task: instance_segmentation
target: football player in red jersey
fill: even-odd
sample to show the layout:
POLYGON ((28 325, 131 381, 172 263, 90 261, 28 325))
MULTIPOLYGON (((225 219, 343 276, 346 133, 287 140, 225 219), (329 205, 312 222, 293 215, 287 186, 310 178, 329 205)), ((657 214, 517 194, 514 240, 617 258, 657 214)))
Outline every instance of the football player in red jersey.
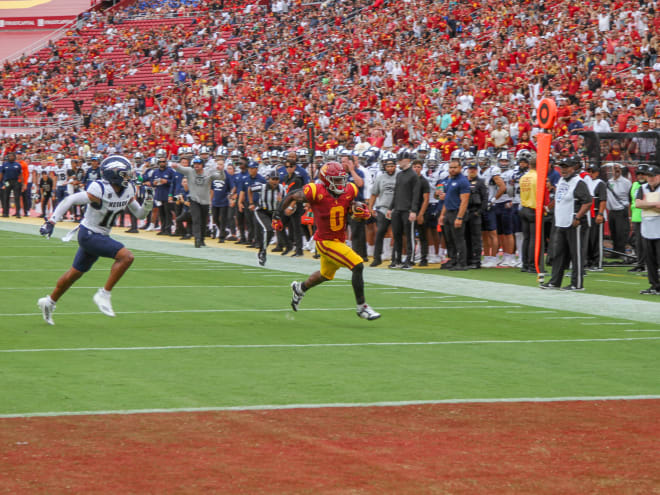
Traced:
MULTIPOLYGON (((369 219, 370 212, 367 206, 354 200, 359 189, 352 183, 347 183, 348 175, 339 162, 327 162, 319 172, 320 183, 308 183, 303 188, 290 192, 283 200, 280 209, 286 215, 290 215, 297 209, 297 202, 308 203, 312 210, 316 226, 314 237, 317 252, 320 256, 321 265, 320 270, 315 272, 304 282, 294 281, 291 285, 293 293, 291 304, 295 312, 306 291, 322 282, 333 279, 336 272, 341 266, 352 270, 352 283, 357 305, 357 316, 372 321, 381 316, 365 302, 363 272, 364 266, 362 258, 345 243, 346 237, 347 215, 352 214, 355 218, 369 219)), ((279 221, 276 217, 274 224, 279 221)))

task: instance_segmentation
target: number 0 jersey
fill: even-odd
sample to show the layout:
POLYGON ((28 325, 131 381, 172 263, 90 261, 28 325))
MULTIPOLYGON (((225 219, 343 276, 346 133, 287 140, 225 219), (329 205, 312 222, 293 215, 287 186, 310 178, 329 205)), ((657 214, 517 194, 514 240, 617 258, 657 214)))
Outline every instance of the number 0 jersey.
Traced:
POLYGON ((317 241, 334 241, 345 242, 348 211, 352 202, 358 194, 358 188, 352 183, 348 183, 344 193, 337 197, 330 193, 323 184, 315 183, 309 183, 304 186, 303 191, 306 200, 310 205, 313 212, 316 227, 316 231, 313 238, 317 241))
POLYGON ((101 204, 91 203, 87 206, 84 217, 81 224, 92 231, 100 234, 109 235, 117 215, 126 208, 134 199, 136 195, 136 188, 132 182, 118 195, 113 188, 111 184, 104 180, 99 180, 91 183, 86 191, 93 196, 101 199, 101 204))

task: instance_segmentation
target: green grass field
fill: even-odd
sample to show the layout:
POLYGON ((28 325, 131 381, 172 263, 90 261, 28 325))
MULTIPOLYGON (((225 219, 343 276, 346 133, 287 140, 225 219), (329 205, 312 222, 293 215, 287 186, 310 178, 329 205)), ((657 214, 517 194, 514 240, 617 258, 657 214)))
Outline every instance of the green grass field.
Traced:
MULTIPOLYGON (((301 280, 307 270, 290 259, 291 272, 257 267, 251 252, 243 265, 136 249, 136 262, 112 293, 116 319, 101 315, 91 298, 107 277, 110 260, 100 260, 58 304, 52 328, 42 320, 35 301, 49 293, 56 280, 70 265, 78 245, 0 229, 0 305, 0 416, 61 412, 215 408, 286 405, 531 398, 660 396, 660 323, 617 318, 618 299, 601 297, 601 313, 565 311, 544 305, 545 292, 534 288, 535 277, 512 270, 485 270, 463 273, 459 276, 518 285, 521 293, 538 299, 538 303, 505 302, 484 291, 470 296, 430 288, 446 273, 436 270, 418 270, 428 282, 415 289, 399 282, 397 271, 366 269, 367 301, 384 316, 372 323, 356 318, 350 282, 341 278, 309 291, 296 314, 289 308, 291 280, 301 280)), ((618 268, 589 276, 585 283, 590 293, 627 298, 632 305, 647 282, 618 268)), ((660 298, 649 300, 657 305, 651 312, 660 316, 660 298)), ((204 255, 224 250, 207 248, 204 255)))

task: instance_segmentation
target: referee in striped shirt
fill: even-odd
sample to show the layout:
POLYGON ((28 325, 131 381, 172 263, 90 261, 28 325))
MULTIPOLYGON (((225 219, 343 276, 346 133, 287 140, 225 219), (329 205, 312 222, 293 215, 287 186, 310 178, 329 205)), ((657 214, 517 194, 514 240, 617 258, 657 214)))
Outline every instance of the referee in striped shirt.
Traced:
POLYGON ((255 210, 257 246, 259 246, 258 259, 260 265, 264 266, 266 262, 267 254, 266 250, 274 234, 272 223, 273 214, 278 208, 281 201, 286 194, 286 189, 280 182, 279 176, 276 170, 272 170, 267 176, 267 183, 262 185, 259 195, 257 206, 255 210))

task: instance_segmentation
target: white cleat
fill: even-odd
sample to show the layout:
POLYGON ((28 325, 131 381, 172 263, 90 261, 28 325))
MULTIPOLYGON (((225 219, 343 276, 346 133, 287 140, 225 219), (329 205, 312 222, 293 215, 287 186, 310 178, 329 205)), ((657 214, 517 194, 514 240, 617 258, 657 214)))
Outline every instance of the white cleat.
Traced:
POLYGON ((101 312, 108 316, 113 317, 115 316, 111 303, 111 297, 108 293, 107 295, 102 292, 103 289, 99 289, 93 297, 94 302, 98 307, 101 312))
POLYGON ((372 309, 367 303, 357 306, 357 314, 360 318, 369 320, 373 320, 377 319, 382 315, 372 309))
POLYGON ((298 311, 298 306, 306 293, 302 290, 302 283, 295 281, 291 283, 292 295, 291 306, 294 311, 298 311))
POLYGON ((56 303, 51 303, 48 297, 43 297, 38 300, 38 305, 41 310, 44 321, 50 325, 54 325, 54 320, 53 322, 52 316, 56 307, 56 303))

